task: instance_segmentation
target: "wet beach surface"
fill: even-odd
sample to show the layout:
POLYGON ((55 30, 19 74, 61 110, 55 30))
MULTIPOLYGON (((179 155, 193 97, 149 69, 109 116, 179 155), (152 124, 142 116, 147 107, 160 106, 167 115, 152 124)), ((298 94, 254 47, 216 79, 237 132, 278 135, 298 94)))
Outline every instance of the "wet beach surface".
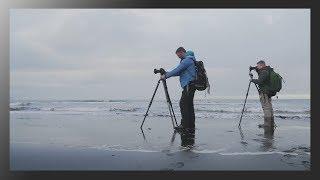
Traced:
POLYGON ((241 128, 238 128, 238 118, 197 118, 195 135, 174 133, 170 118, 166 116, 152 116, 147 118, 143 133, 139 128, 143 117, 126 114, 116 115, 97 113, 82 114, 76 113, 62 113, 54 112, 50 113, 34 112, 10 112, 10 164, 11 170, 303 170, 310 170, 310 119, 297 119, 293 118, 283 119, 276 116, 275 120, 277 127, 273 133, 268 133, 256 126, 264 120, 259 118, 244 116, 241 128))

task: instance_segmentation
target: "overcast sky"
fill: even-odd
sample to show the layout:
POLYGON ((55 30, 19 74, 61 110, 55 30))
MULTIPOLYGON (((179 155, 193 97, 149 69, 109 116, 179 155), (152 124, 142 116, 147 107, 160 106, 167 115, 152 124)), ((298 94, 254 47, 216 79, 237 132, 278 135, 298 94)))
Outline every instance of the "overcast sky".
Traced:
MULTIPOLYGON (((11 98, 42 99, 150 99, 159 76, 153 74, 153 69, 162 67, 169 71, 179 64, 179 60, 175 54, 176 47, 182 46, 189 50, 194 50, 197 60, 203 60, 212 88, 212 94, 206 98, 229 97, 244 97, 248 84, 248 66, 256 64, 258 58, 262 58, 285 78, 285 83, 279 97, 309 97, 310 93, 310 10, 306 9, 103 9, 11 9, 10 14, 10 57, 11 83, 11 98)), ((168 82, 169 92, 173 99, 180 99, 181 89, 178 78, 169 78, 168 82)), ((196 92, 196 98, 204 98, 204 92, 196 92)), ((162 87, 157 96, 164 99, 162 87)), ((250 94, 256 97, 256 89, 252 88, 250 94)))

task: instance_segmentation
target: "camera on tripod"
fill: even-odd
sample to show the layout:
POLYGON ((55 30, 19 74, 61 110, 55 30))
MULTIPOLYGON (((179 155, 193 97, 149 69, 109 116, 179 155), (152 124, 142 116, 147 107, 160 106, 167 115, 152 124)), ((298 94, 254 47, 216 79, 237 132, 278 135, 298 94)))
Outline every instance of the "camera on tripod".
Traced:
POLYGON ((166 73, 166 71, 162 68, 158 69, 154 69, 154 74, 160 73, 162 75, 166 73))
POLYGON ((256 70, 257 70, 257 67, 255 66, 250 66, 249 69, 249 71, 256 70))
MULTIPOLYGON (((155 96, 157 90, 161 81, 163 84, 165 95, 169 110, 169 112, 171 119, 173 127, 174 130, 177 126, 178 126, 176 118, 174 112, 171 100, 169 94, 167 84, 165 79, 162 79, 160 78, 157 83, 156 87, 153 94, 148 106, 148 108, 144 116, 144 118, 141 124, 140 128, 143 132, 142 128, 146 118, 148 115, 149 110, 155 96)), ((158 69, 154 69, 154 74, 156 74, 160 73, 162 75, 166 74, 166 71, 162 68, 158 69)))

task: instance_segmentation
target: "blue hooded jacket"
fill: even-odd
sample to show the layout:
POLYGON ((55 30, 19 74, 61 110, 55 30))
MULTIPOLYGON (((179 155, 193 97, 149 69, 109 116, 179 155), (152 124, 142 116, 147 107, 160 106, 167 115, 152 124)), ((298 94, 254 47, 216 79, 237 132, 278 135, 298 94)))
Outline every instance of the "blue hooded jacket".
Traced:
POLYGON ((190 81, 194 80, 196 75, 196 70, 194 62, 194 60, 196 60, 193 52, 191 51, 187 51, 185 57, 181 60, 179 65, 174 69, 173 70, 166 73, 166 78, 169 78, 175 76, 180 76, 180 84, 182 88, 183 88, 190 83, 190 81))

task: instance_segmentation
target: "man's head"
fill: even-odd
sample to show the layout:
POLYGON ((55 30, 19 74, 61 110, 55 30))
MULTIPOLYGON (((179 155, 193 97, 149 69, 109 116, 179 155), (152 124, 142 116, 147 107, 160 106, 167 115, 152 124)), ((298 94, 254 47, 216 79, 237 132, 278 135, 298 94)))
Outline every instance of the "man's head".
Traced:
POLYGON ((259 69, 259 70, 265 67, 266 67, 265 61, 261 60, 257 62, 257 69, 259 69))
POLYGON ((183 47, 179 47, 176 51, 176 55, 181 59, 183 59, 185 56, 186 51, 183 47))

